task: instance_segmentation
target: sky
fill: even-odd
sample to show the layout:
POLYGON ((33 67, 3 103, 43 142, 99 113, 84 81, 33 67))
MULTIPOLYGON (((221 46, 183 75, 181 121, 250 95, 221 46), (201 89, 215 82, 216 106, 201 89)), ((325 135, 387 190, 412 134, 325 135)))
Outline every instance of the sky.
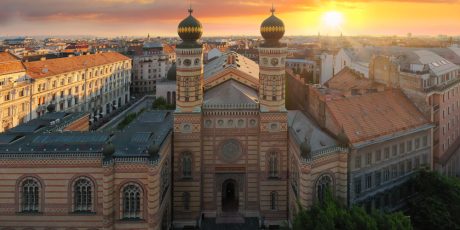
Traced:
POLYGON ((346 35, 405 35, 409 33, 416 35, 460 35, 460 0, 347 0, 339 1, 307 0, 148 0, 0 0, 0 36, 53 36, 62 35, 125 36, 175 36, 178 23, 188 15, 187 11, 190 1, 194 9, 193 15, 200 20, 204 28, 204 36, 235 35, 258 35, 261 22, 270 15, 269 11, 273 2, 276 9, 276 15, 283 20, 286 26, 286 35, 315 35, 319 33, 333 35, 342 33, 346 35), (328 12, 336 12, 340 17, 339 22, 331 24, 324 16, 328 12))

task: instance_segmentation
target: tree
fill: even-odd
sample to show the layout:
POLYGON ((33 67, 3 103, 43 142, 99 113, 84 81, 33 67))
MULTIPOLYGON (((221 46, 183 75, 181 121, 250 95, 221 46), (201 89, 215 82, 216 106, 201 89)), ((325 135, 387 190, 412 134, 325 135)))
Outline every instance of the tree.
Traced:
POLYGON ((292 223, 292 228, 295 230, 332 230, 336 229, 351 230, 359 229, 380 230, 411 230, 412 228, 409 218, 400 213, 401 212, 388 214, 374 209, 370 215, 362 207, 354 206, 349 209, 334 198, 330 192, 328 192, 323 202, 316 202, 308 211, 299 205, 299 210, 292 223))
POLYGON ((415 178, 414 181, 415 190, 418 194, 409 200, 409 210, 408 212, 411 216, 414 228, 423 230, 426 229, 435 229, 439 230, 448 229, 460 229, 460 180, 453 178, 440 175, 439 173, 425 170, 421 170, 415 178))
POLYGON ((163 97, 158 97, 153 103, 152 105, 153 109, 164 110, 170 110, 175 109, 175 106, 176 105, 167 103, 166 99, 163 97))

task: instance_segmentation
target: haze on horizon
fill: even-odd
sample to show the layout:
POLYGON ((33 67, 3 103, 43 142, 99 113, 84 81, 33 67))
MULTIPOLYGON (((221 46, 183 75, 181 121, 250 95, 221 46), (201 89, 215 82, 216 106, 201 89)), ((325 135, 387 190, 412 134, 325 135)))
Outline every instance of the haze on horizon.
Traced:
MULTIPOLYGON (((51 36, 55 35, 134 36, 146 36, 149 32, 151 36, 176 36, 177 24, 187 16, 188 1, 182 0, 25 0, 0 0, 0 36, 35 36, 40 35, 51 36)), ((333 1, 311 0, 273 0, 278 15, 286 24, 286 35, 342 34, 347 35, 405 35, 409 33, 416 35, 460 35, 460 0, 355 0, 333 1), (336 12, 341 16, 341 20, 332 26, 323 17, 331 12, 336 12)), ((231 35, 258 35, 260 23, 268 16, 272 1, 252 0, 191 0, 195 15, 202 23, 204 27, 204 36, 231 35)))

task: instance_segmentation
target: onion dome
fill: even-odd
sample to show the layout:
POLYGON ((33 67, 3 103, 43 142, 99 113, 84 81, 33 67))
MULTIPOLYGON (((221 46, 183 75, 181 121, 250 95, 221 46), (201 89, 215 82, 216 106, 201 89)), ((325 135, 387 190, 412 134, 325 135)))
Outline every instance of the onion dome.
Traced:
POLYGON ((103 148, 103 152, 102 150, 104 156, 107 158, 108 158, 112 157, 115 152, 115 148, 113 144, 111 143, 113 142, 111 142, 107 143, 103 148))
POLYGON ((54 104, 49 104, 46 108, 49 113, 55 112, 56 108, 56 105, 54 104))
POLYGON ((159 151, 160 149, 158 145, 154 144, 150 146, 147 151, 150 158, 154 160, 158 159, 159 157, 159 151))
POLYGON ((188 11, 190 15, 182 21, 179 23, 178 30, 178 34, 181 39, 185 42, 195 42, 199 39, 201 38, 203 30, 202 24, 194 17, 192 16, 193 10, 191 7, 188 11))
POLYGON ((272 14, 270 17, 263 21, 261 25, 260 31, 262 36, 266 42, 267 43, 278 43, 280 39, 284 36, 285 30, 284 22, 274 15, 275 9, 274 10, 273 6, 271 10, 272 14))
POLYGON ((177 75, 176 71, 177 71, 176 67, 176 63, 173 63, 169 70, 168 69, 167 75, 167 79, 171 81, 176 81, 176 73, 177 75))
POLYGON ((300 152, 302 157, 307 159, 310 158, 311 148, 311 146, 307 138, 306 137, 304 141, 300 146, 300 152))

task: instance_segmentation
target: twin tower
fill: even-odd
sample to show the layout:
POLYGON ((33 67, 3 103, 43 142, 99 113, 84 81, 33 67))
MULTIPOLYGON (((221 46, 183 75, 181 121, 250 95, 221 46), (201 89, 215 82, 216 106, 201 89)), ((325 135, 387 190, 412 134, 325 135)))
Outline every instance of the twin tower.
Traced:
MULTIPOLYGON (((203 102, 203 45, 196 41, 201 38, 203 31, 202 25, 196 18, 192 16, 193 11, 190 7, 188 17, 181 22, 178 27, 178 34, 183 42, 176 47, 177 85, 176 112, 181 113, 186 113, 201 112, 201 106, 203 102)), ((265 20, 261 25, 260 32, 265 41, 259 47, 259 91, 258 89, 260 108, 261 112, 272 112, 285 111, 285 61, 287 53, 287 46, 279 42, 285 32, 284 23, 274 15, 275 10, 272 7, 271 11, 272 15, 265 20)))

